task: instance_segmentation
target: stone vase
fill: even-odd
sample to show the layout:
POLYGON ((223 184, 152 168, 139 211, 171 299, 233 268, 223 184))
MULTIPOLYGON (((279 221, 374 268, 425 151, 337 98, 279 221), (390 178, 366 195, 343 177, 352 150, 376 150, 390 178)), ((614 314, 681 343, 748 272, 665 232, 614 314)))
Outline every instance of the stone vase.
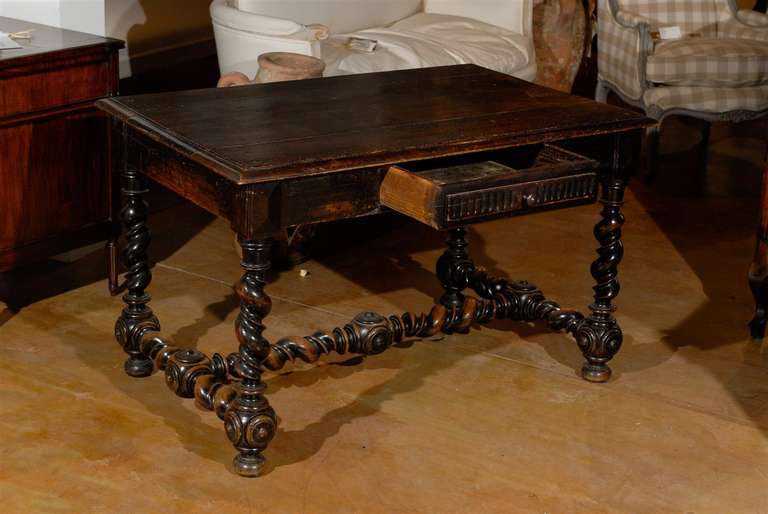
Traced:
POLYGON ((537 74, 536 83, 566 92, 570 92, 581 63, 586 45, 586 16, 581 0, 539 0, 534 2, 533 23, 533 31, 537 65, 537 74))

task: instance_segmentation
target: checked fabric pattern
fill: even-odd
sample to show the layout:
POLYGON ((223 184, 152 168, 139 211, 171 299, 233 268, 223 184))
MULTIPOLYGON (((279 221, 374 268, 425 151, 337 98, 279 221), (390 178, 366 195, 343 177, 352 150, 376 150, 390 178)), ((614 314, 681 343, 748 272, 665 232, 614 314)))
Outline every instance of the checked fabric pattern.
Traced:
POLYGON ((676 40, 665 42, 657 46, 652 55, 648 56, 646 72, 649 81, 658 84, 675 85, 730 87, 755 86, 768 81, 768 43, 743 39, 710 39, 698 38, 689 40, 676 40))
POLYGON ((680 108, 711 113, 722 113, 737 110, 763 110, 768 108, 768 16, 752 11, 738 11, 733 0, 598 0, 598 65, 600 78, 629 100, 642 104, 650 115, 662 116, 665 110, 680 108), (679 26, 684 39, 655 41, 651 34, 663 27, 679 26))
POLYGON ((749 87, 750 88, 709 88, 688 86, 674 87, 657 87, 646 90, 643 100, 646 105, 651 106, 652 110, 664 111, 676 108, 682 108, 694 111, 710 113, 721 113, 739 110, 755 111, 757 112, 768 109, 768 85, 749 87))

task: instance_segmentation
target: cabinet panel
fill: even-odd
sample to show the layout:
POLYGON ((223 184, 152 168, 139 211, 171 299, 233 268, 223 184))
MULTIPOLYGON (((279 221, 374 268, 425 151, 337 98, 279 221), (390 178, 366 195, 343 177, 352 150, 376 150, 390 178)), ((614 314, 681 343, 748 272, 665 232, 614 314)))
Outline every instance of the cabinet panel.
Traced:
POLYGON ((72 68, 65 68, 28 75, 12 76, 0 80, 0 89, 3 93, 0 97, 0 117, 8 116, 16 114, 33 112, 55 107, 72 104, 89 100, 94 100, 107 95, 109 91, 109 68, 104 61, 100 61, 72 68))
POLYGON ((108 137, 108 122, 102 114, 89 107, 80 112, 61 117, 41 119, 28 123, 0 128, 0 203, 2 210, 0 217, 0 250, 32 243, 109 219, 109 164, 107 159, 108 137))

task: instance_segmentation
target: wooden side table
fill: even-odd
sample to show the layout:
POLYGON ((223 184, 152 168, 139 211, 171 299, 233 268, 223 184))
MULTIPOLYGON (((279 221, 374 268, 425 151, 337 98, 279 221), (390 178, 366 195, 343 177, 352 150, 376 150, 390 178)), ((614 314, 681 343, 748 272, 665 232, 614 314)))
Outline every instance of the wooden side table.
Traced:
POLYGON ((655 123, 641 114, 548 89, 472 65, 468 65, 101 100, 97 105, 113 116, 121 144, 120 172, 123 180, 126 282, 125 306, 115 325, 116 338, 128 355, 125 370, 137 378, 161 369, 172 392, 218 414, 237 452, 234 469, 243 476, 257 476, 264 462, 263 452, 276 432, 277 418, 264 393, 262 374, 300 360, 311 363, 328 353, 376 355, 406 338, 425 337, 441 332, 463 334, 474 324, 497 320, 546 321, 551 328, 572 334, 585 359, 581 372, 584 379, 603 383, 612 375, 608 363, 621 346, 623 335, 614 314, 614 300, 619 293, 618 266, 621 260, 624 191, 644 127, 655 123), (272 238, 282 236, 285 227, 376 214, 389 207, 447 233, 447 248, 435 267, 445 292, 428 313, 384 316, 373 312, 361 313, 345 326, 303 337, 286 337, 272 344, 263 337, 265 319, 273 306, 265 288, 272 238), (229 220, 240 241, 244 274, 234 287, 241 309, 235 324, 238 352, 209 356, 159 338, 160 322, 149 306, 150 269, 145 176, 163 184, 212 213, 229 220), (597 257, 591 267, 595 291, 587 314, 563 308, 528 281, 512 281, 490 276, 471 260, 463 226, 495 218, 598 201, 603 205, 593 233, 598 243, 597 257), (587 155, 577 154, 563 147, 577 144, 587 155))
POLYGON ((19 41, 23 49, 0 50, 0 214, 0 273, 16 266, 110 238, 112 233, 111 176, 109 172, 110 134, 108 119, 94 107, 94 100, 116 95, 118 86, 118 69, 117 52, 124 44, 120 41, 0 17, 0 31, 10 33, 32 29, 32 39, 19 41))

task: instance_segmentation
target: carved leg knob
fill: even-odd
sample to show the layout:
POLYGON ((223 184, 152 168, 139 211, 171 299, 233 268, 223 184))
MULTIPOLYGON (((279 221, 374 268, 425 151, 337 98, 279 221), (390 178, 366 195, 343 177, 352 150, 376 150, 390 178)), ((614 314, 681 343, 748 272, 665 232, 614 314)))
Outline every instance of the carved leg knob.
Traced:
POLYGON ((607 364, 620 349, 623 339, 622 331, 614 320, 600 320, 590 316, 578 329, 575 335, 577 343, 585 358, 585 362, 580 373, 584 379, 591 382, 607 382, 610 378, 612 373, 610 368, 607 364))
POLYGON ((202 353, 196 350, 176 351, 171 357, 165 370, 166 385, 177 395, 183 398, 193 398, 195 395, 195 383, 200 377, 208 375, 213 377, 213 372, 211 364, 211 359, 202 353))
POLYGON ((262 452, 274 436, 276 431, 277 421, 275 413, 263 396, 252 396, 253 386, 245 386, 252 391, 244 394, 241 386, 239 392, 240 396, 227 411, 224 416, 224 423, 227 436, 239 453, 235 457, 233 462, 235 471, 241 476, 254 477, 259 475, 265 462, 262 452))
POLYGON ((149 332, 160 332, 160 325, 158 320, 148 308, 136 311, 127 307, 115 324, 115 337, 124 350, 129 355, 123 367, 128 375, 134 377, 146 377, 151 375, 154 369, 152 360, 141 352, 140 346, 145 334, 149 332))
POLYGON ((376 355, 381 353, 388 349, 393 343, 393 332, 386 318, 376 313, 370 312, 359 313, 353 320, 351 328, 357 333, 356 343, 350 346, 349 351, 352 353, 368 355, 376 355))

